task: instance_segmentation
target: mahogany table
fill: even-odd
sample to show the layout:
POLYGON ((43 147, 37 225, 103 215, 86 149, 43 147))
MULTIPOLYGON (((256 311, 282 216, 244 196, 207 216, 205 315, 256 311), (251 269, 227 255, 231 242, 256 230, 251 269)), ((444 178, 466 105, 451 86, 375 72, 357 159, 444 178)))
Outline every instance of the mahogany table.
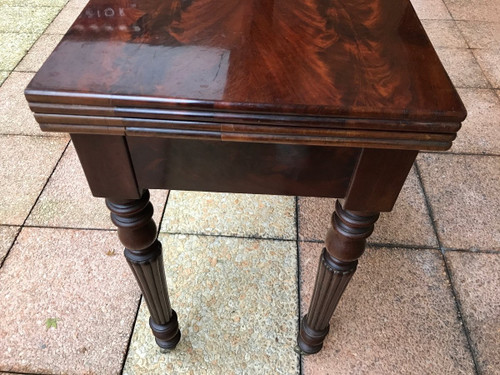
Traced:
POLYGON ((170 304, 152 206, 149 200, 148 188, 329 197, 339 198, 320 258, 312 302, 301 323, 298 344, 302 353, 316 353, 321 349, 329 328, 329 321, 353 273, 380 212, 391 210, 419 150, 447 150, 467 113, 408 0, 91 0, 26 90, 26 96, 42 130, 70 133, 93 194, 105 198, 127 258, 151 312, 150 325, 159 347, 173 349, 181 338, 176 314, 170 304))

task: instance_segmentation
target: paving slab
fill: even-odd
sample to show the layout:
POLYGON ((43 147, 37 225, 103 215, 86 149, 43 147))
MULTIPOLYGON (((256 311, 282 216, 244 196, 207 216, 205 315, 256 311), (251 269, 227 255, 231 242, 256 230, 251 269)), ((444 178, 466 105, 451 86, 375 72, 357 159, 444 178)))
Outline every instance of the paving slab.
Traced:
POLYGON ((139 300, 139 290, 123 256, 107 256, 110 252, 121 249, 114 232, 104 231, 89 231, 36 228, 23 228, 0 273, 0 310, 2 314, 0 327, 0 371, 78 374, 119 374, 139 300))
POLYGON ((0 224, 21 225, 29 213, 67 144, 67 140, 55 137, 2 136, 1 136, 0 137, 0 181, 0 224))
POLYGON ((479 49, 472 51, 475 57, 484 73, 484 74, 494 88, 500 88, 500 48, 496 49, 479 49))
POLYGON ((486 156, 435 154, 423 153, 416 158, 422 176, 423 184, 433 211, 434 218, 439 236, 444 247, 454 249, 469 249, 500 250, 500 157, 492 156, 486 156))
POLYGON ((11 7, 15 6, 38 7, 63 7, 69 0, 25 0, 21 1, 19 0, 0 0, 0 6, 6 5, 11 7))
POLYGON ((167 204, 165 216, 160 230, 170 233, 201 234, 237 236, 263 238, 290 239, 295 240, 296 236, 295 203, 295 197, 246 194, 212 193, 200 192, 172 191, 167 204))
MULTIPOLYGON (((403 244, 415 246, 437 246, 437 242, 428 213, 423 192, 414 169, 412 169, 392 212, 388 213, 382 213, 380 218, 375 225, 375 230, 368 240, 374 243, 382 243, 403 244)), ((300 240, 317 241, 323 241, 330 223, 330 219, 334 209, 335 199, 299 197, 299 236, 300 240)))
POLYGON ((444 0, 448 9, 455 20, 470 20, 492 22, 499 22, 498 16, 500 13, 500 2, 497 0, 444 0))
POLYGON ((452 282, 457 292, 462 314, 469 332, 475 354, 481 374, 488 375, 498 374, 500 370, 500 293, 500 254, 489 254, 461 252, 447 252, 446 257, 450 266, 452 282))
MULTIPOLYGON (((110 218, 110 214, 103 198, 93 197, 89 187, 74 147, 71 143, 53 174, 26 222, 27 226, 42 226, 76 228, 103 229, 116 229, 110 218)), ((151 190, 151 201, 155 210, 153 218, 158 225, 163 212, 168 194, 168 190, 151 190)))
POLYGON ((18 65, 15 69, 16 71, 31 72, 37 72, 43 64, 48 58, 60 41, 64 35, 58 34, 43 34, 36 42, 32 47, 28 53, 18 65))
POLYGON ((432 43, 435 48, 441 47, 456 48, 467 48, 467 44, 460 31, 457 26, 453 20, 422 20, 422 23, 428 36, 432 43))
POLYGON ((19 62, 28 51, 36 40, 37 40, 40 35, 34 34, 0 33, 0 51, 3 51, 0 55, 0 70, 9 71, 13 70, 19 62))
POLYGON ((436 48, 436 51, 440 59, 455 87, 465 87, 486 88, 490 88, 490 85, 473 55, 470 49, 450 48, 436 48))
POLYGON ((472 88, 468 89, 458 89, 459 94, 468 112, 466 120, 462 123, 462 127, 458 133, 457 137, 451 149, 452 152, 461 153, 492 154, 500 155, 500 128, 498 125, 500 122, 500 100, 493 90, 487 89, 476 89, 472 88))
MULTIPOLYGON (((455 305, 440 252, 436 250, 410 250, 402 249, 368 249, 361 259, 357 270, 346 290, 331 321, 331 328, 322 351, 315 355, 303 357, 303 374, 451 374, 474 374, 474 366, 465 336, 459 322, 455 305)), ((305 312, 311 298, 318 259, 322 245, 313 243, 300 243, 302 316, 305 312)))
POLYGON ((0 264, 2 263, 10 248, 11 247, 16 236, 19 231, 20 227, 16 226, 0 226, 0 264))
POLYGON ((483 48, 500 49, 500 23, 476 21, 455 21, 462 34, 466 40, 470 48, 483 48))
POLYGON ((37 123, 32 112, 29 107, 24 95, 24 90, 33 77, 35 73, 12 72, 9 77, 4 83, 0 89, 0 134, 28 135, 47 136, 57 136, 69 139, 68 134, 42 132, 37 123))
POLYGON ((0 87, 2 86, 3 82, 7 79, 10 74, 10 71, 0 71, 0 87))
POLYGON ((58 15, 53 21, 50 25, 45 32, 45 34, 60 34, 64 35, 68 30, 81 12, 86 3, 82 2, 70 2, 58 15))
POLYGON ((411 0, 411 2, 416 11, 417 14, 420 19, 452 19, 452 18, 445 5, 442 0, 411 0))
POLYGON ((145 305, 141 306, 123 374, 132 374, 298 374, 299 368, 298 357, 294 351, 297 328, 297 312, 296 242, 219 237, 175 235, 161 234, 160 238, 163 243, 168 285, 173 308, 177 311, 182 332, 182 338, 176 349, 166 354, 161 354, 151 335, 145 305))
POLYGON ((40 36, 60 11, 60 7, 35 7, 15 6, 13 7, 4 5, 0 7, 0 13, 2 16, 0 19, 0 32, 7 33, 28 33, 40 36))

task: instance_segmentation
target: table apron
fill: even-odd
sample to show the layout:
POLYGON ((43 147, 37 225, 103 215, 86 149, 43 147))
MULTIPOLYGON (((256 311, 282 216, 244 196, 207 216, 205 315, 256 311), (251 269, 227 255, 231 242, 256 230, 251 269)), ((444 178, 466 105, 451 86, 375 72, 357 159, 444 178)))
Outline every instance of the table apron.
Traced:
POLYGON ((231 142, 126 136, 126 139, 139 188, 186 190, 286 195, 298 195, 324 197, 342 197, 346 194, 350 180, 361 152, 361 148, 333 147, 260 143, 231 142))

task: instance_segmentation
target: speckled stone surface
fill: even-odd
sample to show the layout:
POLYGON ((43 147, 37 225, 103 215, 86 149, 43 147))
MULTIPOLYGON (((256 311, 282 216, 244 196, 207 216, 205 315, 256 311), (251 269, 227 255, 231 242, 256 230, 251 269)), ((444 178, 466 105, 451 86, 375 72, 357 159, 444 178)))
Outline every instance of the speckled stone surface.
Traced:
POLYGON ((462 127, 458 133, 456 140, 453 143, 451 150, 458 153, 462 152, 479 154, 483 153, 500 155, 500 99, 493 90, 485 89, 458 89, 459 94, 466 107, 468 114, 466 120, 462 123, 462 127))
POLYGON ((446 5, 455 20, 472 20, 492 22, 498 22, 498 16, 500 13, 500 2, 497 0, 445 0, 446 5))
POLYGON ((497 49, 478 49, 473 51, 474 55, 478 62, 486 77, 494 88, 500 88, 500 45, 497 49))
POLYGON ((67 140, 60 138, 13 136, 0 136, 0 180, 0 224, 18 225, 22 224, 36 200, 49 176, 67 144, 67 140))
POLYGON ((153 339, 147 322, 148 318, 144 302, 138 318, 123 374, 298 374, 298 357, 294 351, 297 328, 296 242, 178 235, 160 235, 164 247, 167 278, 173 308, 177 311, 183 337, 175 350, 167 354, 161 354, 153 339))
POLYGON ((76 19, 81 12, 86 3, 84 2, 74 2, 70 1, 66 7, 62 10, 47 29, 45 33, 48 34, 65 34, 66 32, 76 19))
POLYGON ((163 232, 175 233, 225 235, 262 238, 296 239, 295 222, 295 197, 262 195, 215 193, 176 191, 172 191, 167 204, 166 214, 161 227, 163 232))
POLYGON ((411 0, 411 2, 416 11, 416 12, 420 19, 451 19, 451 16, 442 0, 411 0))
POLYGON ((482 156, 439 154, 420 154, 417 159, 426 192, 433 210, 439 236, 444 247, 462 249, 475 249, 500 250, 500 173, 500 157, 492 156, 482 156))
POLYGON ((64 6, 67 2, 69 0, 21 0, 23 1, 17 0, 0 0, 0 6, 2 5, 15 6, 21 6, 38 7, 36 6, 60 7, 64 6))
POLYGON ((0 370, 9 371, 67 374, 119 374, 139 298, 139 290, 123 257, 105 255, 112 250, 119 250, 114 232, 101 231, 83 231, 30 228, 24 228, 0 272, 0 310, 2 314, 0 327, 0 370), (56 319, 57 327, 47 328, 47 319, 56 319))
POLYGON ((10 73, 10 71, 0 71, 0 88, 1 86, 5 80, 6 80, 10 73))
POLYGON ((453 284, 457 292, 462 311, 473 345, 480 372, 485 375, 499 374, 500 368, 500 295, 500 255, 494 254, 447 252, 446 256, 448 260, 453 284))
POLYGON ((24 96, 24 90, 34 75, 33 73, 12 72, 10 76, 4 83, 0 89, 0 134, 16 134, 31 135, 60 136, 69 139, 68 134, 42 132, 32 113, 24 96))
MULTIPOLYGON (((392 212, 388 213, 383 213, 375 225, 375 230, 368 240, 369 242, 429 246, 438 246, 431 224, 422 190, 415 171, 412 169, 392 212)), ((299 239, 304 240, 323 241, 330 223, 330 219, 334 209, 335 199, 321 198, 311 198, 299 197, 299 239)))
POLYGON ((55 7, 21 7, 17 6, 13 7, 9 6, 0 6, 0 13, 2 16, 0 19, 0 32, 9 33, 27 33, 39 35, 43 32, 59 12, 61 8, 55 7))
POLYGON ((18 65, 15 70, 17 71, 34 72, 38 71, 38 70, 47 59, 51 53, 55 48, 64 35, 57 34, 51 34, 53 35, 43 34, 37 41, 33 46, 28 53, 18 65))
POLYGON ((0 264, 1 264, 10 248, 19 230, 19 227, 13 226, 0 226, 0 264))
POLYGON ((463 48, 467 48, 467 44, 456 24, 454 20, 423 20, 422 23, 428 36, 432 43, 435 48, 440 47, 463 48))
POLYGON ((437 53, 451 80, 456 87, 490 88, 490 84, 482 72, 480 68, 470 49, 448 48, 436 48, 437 53))
MULTIPOLYGON (((467 347, 466 339, 458 320, 455 305, 440 253, 436 250, 370 249, 361 258, 357 271, 342 298, 331 322, 331 329, 322 352, 316 355, 303 357, 303 375, 393 374, 474 374, 473 362, 467 347)), ((322 244, 302 243, 300 247, 302 315, 306 312, 311 297, 318 259, 322 244)))
MULTIPOLYGON (((103 198, 93 198, 72 142, 48 183, 25 224, 33 226, 49 226, 54 227, 116 229, 110 219, 110 215, 103 198)), ((151 201, 155 210, 153 218, 157 224, 161 218, 168 193, 168 190, 151 190, 151 201)))
POLYGON ((500 48, 500 23, 495 23, 472 21, 456 21, 457 25, 461 31, 470 48, 500 48))
MULTIPOLYGON (((4 70, 9 71, 15 68, 18 63, 28 51, 32 45, 38 38, 38 34, 27 34, 5 33, 0 32, 0 51, 3 51, 0 55, 0 70, 4 70)), ((0 7, 1 12, 2 7, 0 7)))

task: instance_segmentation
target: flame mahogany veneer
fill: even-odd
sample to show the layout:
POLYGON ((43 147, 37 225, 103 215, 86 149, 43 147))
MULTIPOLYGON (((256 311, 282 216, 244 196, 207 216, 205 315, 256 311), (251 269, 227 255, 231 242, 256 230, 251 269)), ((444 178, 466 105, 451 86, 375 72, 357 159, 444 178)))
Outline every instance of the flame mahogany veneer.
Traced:
POLYGON ((408 0, 95 0, 91 0, 25 91, 28 102, 43 130, 70 133, 94 196, 105 197, 120 239, 126 248, 125 255, 138 282, 151 313, 150 325, 160 347, 172 350, 181 338, 176 312, 171 308, 153 213, 147 188, 157 188, 314 196, 343 198, 336 206, 320 259, 312 303, 299 329, 298 348, 303 353, 318 353, 329 330, 329 321, 353 273, 380 212, 391 210, 419 150, 447 150, 467 114, 408 0))

